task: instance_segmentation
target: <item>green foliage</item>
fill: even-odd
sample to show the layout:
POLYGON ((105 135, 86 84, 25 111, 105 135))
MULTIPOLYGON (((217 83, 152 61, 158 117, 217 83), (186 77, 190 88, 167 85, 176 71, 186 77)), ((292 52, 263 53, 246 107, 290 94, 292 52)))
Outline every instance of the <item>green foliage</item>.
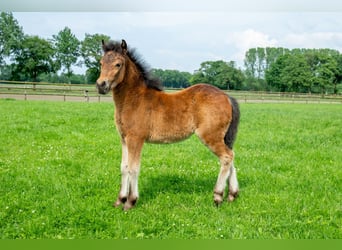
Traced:
POLYGON ((321 93, 325 93, 329 88, 331 89, 335 84, 335 88, 334 92, 336 92, 336 85, 338 82, 341 83, 341 74, 342 76, 341 66, 338 65, 339 59, 342 55, 338 51, 330 50, 320 50, 313 54, 314 60, 314 64, 312 68, 314 69, 314 85, 319 87, 321 93))
POLYGON ((19 49, 20 44, 24 37, 24 34, 22 28, 14 18, 12 13, 0 12, 0 66, 4 63, 4 59, 12 55, 19 49))
POLYGON ((284 48, 280 47, 276 48, 277 47, 270 47, 262 48, 259 47, 255 48, 251 48, 246 52, 244 61, 245 69, 245 73, 247 77, 251 79, 255 78, 259 80, 264 78, 265 73, 269 68, 277 59, 280 56, 286 53, 288 53, 289 49, 284 48))
POLYGON ((238 90, 242 88, 242 83, 244 79, 243 73, 238 69, 235 68, 235 63, 231 61, 232 62, 225 62, 221 60, 219 61, 208 61, 201 63, 200 69, 196 71, 190 81, 191 84, 202 83, 208 83, 213 85, 221 89, 233 89, 238 90))
POLYGON ((191 74, 187 72, 181 72, 177 70, 167 70, 157 69, 153 69, 151 73, 162 81, 164 87, 173 88, 184 88, 189 86, 190 84, 189 79, 190 81, 191 75, 191 74))
POLYGON ((145 144, 140 177, 140 198, 135 209, 128 212, 113 208, 110 204, 115 200, 120 184, 120 165, 121 151, 120 140, 113 123, 113 103, 85 103, 0 100, 0 183, 0 238, 5 239, 241 239, 338 239, 342 238, 341 225, 341 147, 342 135, 339 128, 342 122, 341 105, 241 104, 241 124, 235 148, 236 157, 235 164, 237 168, 241 191, 240 195, 234 203, 225 203, 218 208, 213 205, 213 189, 219 170, 218 160, 194 137, 178 144, 164 145, 145 144))
POLYGON ((336 70, 334 72, 335 75, 333 83, 334 89, 334 94, 337 94, 339 92, 338 89, 338 85, 339 83, 341 89, 342 87, 342 54, 337 54, 339 55, 333 55, 334 59, 335 58, 337 65, 336 70))
POLYGON ((87 67, 86 75, 87 81, 87 83, 95 83, 100 73, 100 63, 99 63, 103 53, 102 48, 101 40, 107 41, 111 38, 108 36, 101 34, 96 34, 92 35, 88 34, 85 34, 85 38, 84 39, 81 43, 81 53, 83 60, 84 65, 87 67))
POLYGON ((283 55, 279 56, 266 72, 266 80, 269 85, 283 91, 310 92, 318 92, 314 89, 318 89, 319 92, 324 93, 329 89, 334 88, 334 92, 337 93, 337 84, 341 82, 341 77, 342 73, 339 59, 341 55, 338 51, 327 49, 321 49, 317 50, 313 49, 295 49, 283 55))
POLYGON ((70 28, 66 27, 64 29, 60 31, 57 35, 53 35, 54 46, 56 61, 56 63, 62 67, 66 72, 67 77, 70 78, 72 75, 72 71, 71 66, 76 64, 77 61, 80 54, 80 43, 76 36, 71 32, 70 28))
POLYGON ((65 74, 50 73, 48 74, 41 74, 38 79, 38 80, 42 82, 57 83, 63 83, 80 84, 84 84, 85 82, 85 77, 84 75, 76 74, 72 74, 70 77, 65 74))
POLYGON ((33 81, 37 81, 39 75, 43 73, 56 72, 55 63, 53 59, 54 54, 54 50, 50 42, 37 36, 25 36, 20 46, 20 48, 14 57, 16 63, 13 67, 13 71, 14 79, 23 80, 27 79, 33 81))
POLYGON ((286 54, 279 57, 277 61, 272 65, 266 75, 266 80, 270 85, 275 87, 281 91, 299 91, 306 87, 308 89, 310 89, 312 82, 309 65, 308 65, 304 56, 302 55, 296 55, 286 54))
POLYGON ((98 78, 100 74, 100 70, 99 67, 92 67, 94 68, 89 68, 87 69, 85 79, 86 79, 86 83, 89 83, 94 84, 98 78))

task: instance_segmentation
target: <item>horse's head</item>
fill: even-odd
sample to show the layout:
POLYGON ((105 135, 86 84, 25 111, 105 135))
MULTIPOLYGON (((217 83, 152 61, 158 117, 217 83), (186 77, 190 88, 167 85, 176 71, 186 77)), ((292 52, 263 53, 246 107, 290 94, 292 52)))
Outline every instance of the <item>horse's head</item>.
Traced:
POLYGON ((99 94, 107 94, 110 90, 114 88, 123 81, 125 74, 127 45, 124 39, 121 44, 113 42, 105 43, 102 39, 102 45, 104 54, 100 62, 101 66, 101 70, 99 78, 97 80, 96 84, 99 94))

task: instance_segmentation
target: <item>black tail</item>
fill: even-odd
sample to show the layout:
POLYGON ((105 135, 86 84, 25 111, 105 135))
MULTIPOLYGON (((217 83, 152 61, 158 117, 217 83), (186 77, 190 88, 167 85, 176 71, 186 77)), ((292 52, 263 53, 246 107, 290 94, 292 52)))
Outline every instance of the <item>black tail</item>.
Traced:
POLYGON ((236 138, 240 116, 239 104, 238 104, 237 100, 232 97, 229 96, 230 102, 232 106, 232 119, 230 125, 226 134, 224 138, 225 144, 231 149, 233 149, 233 145, 236 138))

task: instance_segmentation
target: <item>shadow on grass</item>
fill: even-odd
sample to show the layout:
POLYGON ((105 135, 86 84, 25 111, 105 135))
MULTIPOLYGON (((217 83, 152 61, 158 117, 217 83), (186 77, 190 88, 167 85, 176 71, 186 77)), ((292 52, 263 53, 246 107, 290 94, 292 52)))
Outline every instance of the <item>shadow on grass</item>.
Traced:
POLYGON ((140 200, 147 203, 161 195, 168 196, 174 196, 178 194, 181 196, 188 195, 199 195, 205 193, 212 193, 215 183, 217 177, 203 176, 188 176, 169 173, 171 174, 162 174, 154 176, 146 176, 140 179, 140 200))
MULTIPOLYGON (((160 197, 170 197, 174 200, 180 200, 189 198, 189 196, 200 196, 204 199, 212 199, 214 187, 216 183, 217 177, 214 173, 210 175, 187 175, 187 176, 174 173, 168 174, 162 174, 154 176, 144 176, 139 179, 139 192, 140 196, 139 201, 140 204, 147 204, 151 203, 157 199, 160 199, 160 197)), ((239 187, 240 189, 239 196, 240 200, 246 188, 248 189, 248 180, 245 177, 239 178, 239 187)), ((227 196, 228 188, 228 183, 225 190, 224 200, 226 200, 227 196)))

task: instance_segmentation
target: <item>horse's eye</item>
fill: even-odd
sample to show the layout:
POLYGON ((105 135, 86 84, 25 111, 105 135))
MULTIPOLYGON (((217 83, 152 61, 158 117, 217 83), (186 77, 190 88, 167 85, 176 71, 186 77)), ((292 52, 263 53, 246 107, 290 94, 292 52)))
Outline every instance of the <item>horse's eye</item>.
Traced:
POLYGON ((115 67, 120 68, 121 66, 120 62, 119 64, 118 62, 115 66, 115 67))

